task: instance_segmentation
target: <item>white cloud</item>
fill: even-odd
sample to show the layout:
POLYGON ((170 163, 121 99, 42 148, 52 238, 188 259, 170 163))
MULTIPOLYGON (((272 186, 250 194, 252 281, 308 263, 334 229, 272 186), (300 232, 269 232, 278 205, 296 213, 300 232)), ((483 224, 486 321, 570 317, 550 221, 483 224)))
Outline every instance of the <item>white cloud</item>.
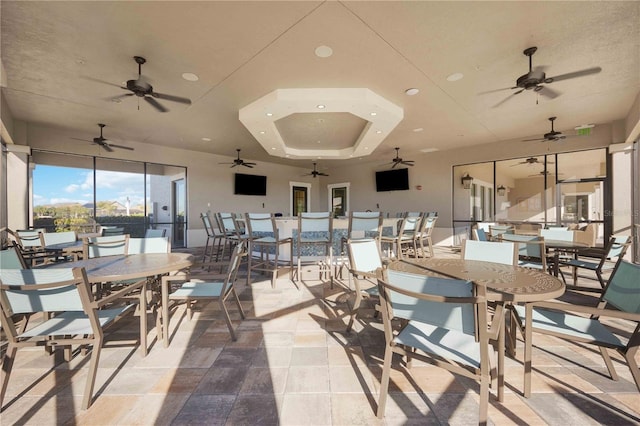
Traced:
POLYGON ((64 190, 68 193, 72 193, 76 191, 80 188, 80 185, 75 184, 71 184, 67 186, 66 186, 64 190))

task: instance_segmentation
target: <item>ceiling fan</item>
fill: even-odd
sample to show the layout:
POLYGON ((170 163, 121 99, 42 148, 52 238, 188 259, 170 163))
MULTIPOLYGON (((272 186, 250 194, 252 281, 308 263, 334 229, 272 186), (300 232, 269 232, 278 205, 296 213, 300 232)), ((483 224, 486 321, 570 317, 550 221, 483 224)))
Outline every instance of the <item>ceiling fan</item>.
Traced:
POLYGON ((237 153, 237 158, 232 161, 234 162, 223 162, 218 164, 231 164, 231 168, 238 166, 242 166, 250 168, 253 168, 256 164, 257 163, 249 162, 245 162, 244 160, 240 159, 240 153, 241 149, 236 149, 237 153))
POLYGON ((389 164, 393 164, 392 168, 395 168, 397 165, 402 164, 408 166, 413 166, 415 161, 411 160, 403 160, 403 159, 399 157, 399 147, 395 147, 396 153, 396 157, 391 160, 393 161, 389 164))
POLYGON ((95 138, 94 137, 92 141, 88 141, 84 139, 75 138, 71 138, 71 139, 95 143, 109 152, 113 152, 113 148, 125 149, 133 151, 135 149, 130 147, 119 145, 113 144, 107 139, 103 137, 103 128, 107 126, 102 123, 97 124, 100 128, 100 136, 95 138))
POLYGON ((310 173, 303 175, 306 176, 313 176, 313 178, 316 178, 318 176, 329 176, 329 175, 319 171, 317 171, 317 163, 315 162, 313 162, 313 171, 310 172, 310 173))
MULTIPOLYGON (((537 157, 530 157, 522 161, 517 163, 510 166, 511 167, 522 165, 529 165, 527 166, 538 164, 543 165, 544 163, 540 161, 537 157)), ((547 164, 555 164, 552 162, 547 160, 547 164)))
MULTIPOLYGON (((536 177, 551 176, 555 176, 555 173, 553 173, 547 170, 548 171, 542 171, 538 173, 534 174, 528 175, 528 177, 536 177)), ((558 176, 564 175, 563 174, 563 173, 559 173, 558 176)))
POLYGON ((182 97, 155 92, 152 86, 141 73, 141 68, 144 63, 146 63, 146 58, 139 56, 135 56, 133 57, 138 66, 138 78, 126 81, 126 87, 110 83, 106 83, 131 92, 114 97, 109 99, 114 100, 135 95, 136 96, 142 98, 146 101, 153 107, 160 112, 170 111, 155 99, 158 99, 191 105, 190 99, 182 97))
POLYGON ((504 89, 499 89, 491 92, 503 90, 510 90, 519 89, 492 107, 496 108, 516 95, 526 90, 530 90, 552 99, 560 95, 560 93, 553 90, 546 86, 544 86, 555 82, 599 73, 602 70, 601 67, 594 67, 568 73, 562 74, 552 77, 546 77, 543 67, 532 68, 532 56, 537 51, 537 47, 533 46, 524 50, 523 54, 529 58, 529 72, 519 77, 516 81, 516 86, 504 89))
POLYGON ((571 137, 578 136, 576 135, 563 135, 562 132, 556 131, 554 129, 554 122, 557 117, 550 117, 548 119, 551 123, 551 131, 544 134, 542 138, 526 139, 522 141, 528 142, 533 141, 559 141, 571 137))

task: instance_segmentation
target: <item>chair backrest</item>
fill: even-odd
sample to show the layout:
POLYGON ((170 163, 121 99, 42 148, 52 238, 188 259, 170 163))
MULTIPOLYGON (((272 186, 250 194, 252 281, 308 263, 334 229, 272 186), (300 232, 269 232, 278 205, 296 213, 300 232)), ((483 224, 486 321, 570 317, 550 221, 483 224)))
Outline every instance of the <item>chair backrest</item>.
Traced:
POLYGON ((65 231, 63 232, 50 232, 40 233, 41 241, 43 246, 76 242, 77 240, 77 236, 75 231, 65 231))
POLYGON ((159 253, 171 253, 171 244, 167 237, 153 237, 149 238, 145 237, 146 238, 129 238, 128 243, 127 254, 159 253))
POLYGON ((462 251, 462 258, 465 260, 474 260, 498 263, 510 265, 517 265, 518 257, 515 244, 511 242, 498 242, 480 241, 465 239, 467 240, 463 240, 462 251))
POLYGON ((200 214, 201 219, 203 222, 204 227, 208 237, 214 237, 215 235, 211 220, 208 214, 204 212, 200 214))
POLYGON ((350 265, 350 269, 353 271, 365 272, 370 273, 383 266, 379 243, 374 239, 357 239, 353 240, 349 239, 347 242, 347 246, 350 265))
POLYGON ((490 231, 490 227, 496 225, 496 223, 494 222, 478 222, 476 225, 477 229, 481 229, 484 230, 485 233, 489 233, 490 231))
POLYGON ((108 226, 110 227, 102 227, 102 236, 107 236, 124 235, 124 227, 114 227, 108 226))
POLYGON ((610 240, 606 249, 605 250, 605 259, 612 260, 616 260, 624 257, 627 249, 631 243, 631 237, 618 235, 619 236, 611 236, 610 240))
POLYGON ((377 238, 382 234, 383 216, 381 212, 355 212, 349 212, 347 237, 348 239, 361 238, 377 238))
MULTIPOLYGON (((484 311, 486 316, 486 299, 476 296, 473 282, 469 281, 428 276, 403 272, 387 269, 383 275, 383 280, 379 281, 380 293, 383 303, 387 303, 387 308, 391 307, 392 317, 418 321, 476 336, 476 312, 474 304, 485 301, 485 307, 484 311)), ((481 292, 484 288, 477 287, 481 292)))
POLYGON ((246 221, 246 228, 251 238, 256 238, 268 236, 271 236, 278 239, 278 231, 274 215, 269 213, 245 213, 246 221))
POLYGON ((398 231, 398 235, 412 235, 414 236, 418 234, 420 230, 420 226, 422 219, 421 213, 416 216, 410 216, 411 213, 408 213, 402 220, 399 227, 398 231))
POLYGON ((43 228, 37 228, 39 229, 25 230, 18 230, 13 233, 14 237, 19 245, 23 248, 27 249, 39 247, 42 247, 42 241, 39 233, 44 233, 47 231, 43 228))
POLYGON ((430 236, 432 233, 436 223, 437 219, 437 214, 434 216, 430 215, 433 213, 424 213, 420 227, 420 234, 424 237, 430 236))
POLYGON ((118 235, 86 238, 83 243, 83 255, 85 259, 90 258, 119 255, 128 255, 129 235, 125 234, 123 235, 118 235))
POLYGON ((158 228, 156 229, 146 229, 145 232, 145 238, 165 237, 166 233, 166 228, 158 228))
POLYGON ((247 241, 240 241, 234 248, 232 252, 230 261, 228 267, 227 273, 225 279, 225 289, 223 289, 222 294, 226 295, 231 289, 233 284, 236 280, 238 271, 243 257, 247 255, 247 241))
POLYGON ((640 313, 640 265, 630 263, 626 261, 621 261, 611 276, 603 294, 602 299, 622 311, 633 313, 640 313))
POLYGON ((502 242, 515 242, 518 246, 518 255, 524 257, 537 258, 541 259, 545 257, 544 238, 539 236, 533 236, 517 234, 502 234, 502 242))
POLYGON ((540 229, 538 234, 546 239, 544 240, 551 240, 562 241, 573 242, 575 237, 573 231, 566 229, 552 228, 547 229, 540 229))
POLYGON ((489 241, 487 234, 484 229, 480 228, 473 228, 472 230, 474 238, 474 240, 481 241, 489 241))
POLYGON ((492 225, 490 226, 489 227, 489 234, 490 234, 492 238, 498 237, 504 234, 509 234, 514 232, 514 227, 510 225, 492 225))
POLYGON ((300 212, 298 218, 298 227, 299 233, 308 232, 327 232, 331 235, 332 227, 332 221, 333 217, 331 212, 300 212))
POLYGON ((242 232, 233 213, 218 212, 219 221, 222 227, 221 229, 227 234, 233 234, 239 236, 243 233, 242 232))
POLYGON ((3 315, 40 312, 81 311, 85 311, 85 306, 93 300, 91 294, 84 270, 80 268, 62 268, 50 269, 31 269, 27 270, 7 269, 0 270, 0 303, 2 307, 3 315))
POLYGON ((4 250, 0 250, 0 270, 9 269, 26 269, 26 264, 25 264, 21 254, 19 253, 17 245, 13 247, 9 247, 4 250))

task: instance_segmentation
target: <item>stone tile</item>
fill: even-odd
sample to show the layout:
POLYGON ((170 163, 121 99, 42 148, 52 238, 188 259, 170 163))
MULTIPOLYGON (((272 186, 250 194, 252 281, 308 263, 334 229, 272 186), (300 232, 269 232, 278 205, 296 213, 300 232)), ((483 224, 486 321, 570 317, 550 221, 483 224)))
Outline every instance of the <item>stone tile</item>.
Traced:
POLYGON ((264 332, 262 346, 267 347, 279 346, 282 347, 292 347, 296 335, 292 332, 264 332))
POLYGON ((250 368, 240 390, 240 394, 256 394, 260 395, 281 394, 284 392, 287 381, 288 372, 288 368, 276 368, 270 367, 266 368, 250 368))
POLYGON ((197 394, 218 395, 226 395, 237 394, 242 384, 249 369, 238 366, 234 367, 213 367, 204 375, 193 393, 197 394))
POLYGON ((284 395, 280 422, 281 425, 331 425, 331 399, 329 393, 308 393, 304 394, 292 393, 288 393, 284 395))
POLYGON ((197 394, 191 396, 186 402, 170 424, 177 426, 182 425, 224 425, 235 401, 235 395, 201 395, 197 394))
POLYGON ((149 424, 158 425, 169 425, 176 416, 180 413, 182 408, 186 403, 190 396, 186 394, 172 394, 168 395, 146 395, 138 398, 135 404, 127 415, 123 416, 118 424, 129 425, 145 425, 149 424))
POLYGON ((327 347, 293 347, 291 355, 291 359, 290 366, 327 366, 328 364, 327 347))
POLYGON ((256 349, 250 348, 225 348, 218 356, 213 365, 214 368, 227 367, 234 367, 247 368, 249 367, 256 352, 256 349))
POLYGON ((205 368, 178 368, 167 370, 163 375, 149 392, 151 394, 172 394, 176 393, 181 394, 183 393, 188 394, 192 393, 196 388, 201 380, 209 370, 205 368))
POLYGON ((384 420, 377 419, 375 410, 377 409, 377 398, 370 394, 356 393, 341 393, 339 394, 331 393, 332 425, 342 425, 346 426, 355 425, 385 425, 384 420))
POLYGON ((329 366, 330 390, 333 393, 373 393, 376 387, 373 383, 375 379, 372 375, 369 369, 365 366, 355 368, 350 366, 329 366))
POLYGON ((328 367, 317 366, 315 367, 290 367, 285 392, 288 393, 310 393, 329 392, 329 376, 328 367))
POLYGON ((282 405, 283 395, 241 395, 237 397, 231 412, 228 417, 226 425, 276 425, 280 424, 280 413, 282 405))
POLYGON ((263 347, 258 349, 254 357, 252 367, 287 367, 290 365, 293 348, 291 347, 279 347, 275 346, 273 347, 263 347))
POLYGON ((0 422, 4 425, 24 424, 35 425, 58 425, 65 424, 73 420, 75 413, 81 411, 82 397, 62 396, 52 394, 43 398, 38 396, 34 397, 28 396, 22 397, 18 399, 8 407, 5 406, 11 402, 6 397, 3 403, 5 408, 0 417, 0 422))

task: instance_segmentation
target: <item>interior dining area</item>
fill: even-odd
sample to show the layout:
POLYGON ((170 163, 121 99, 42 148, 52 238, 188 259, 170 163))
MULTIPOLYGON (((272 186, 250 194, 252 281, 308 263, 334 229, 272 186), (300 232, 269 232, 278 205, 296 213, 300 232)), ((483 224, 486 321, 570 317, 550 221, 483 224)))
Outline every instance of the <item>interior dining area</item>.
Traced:
POLYGON ((27 2, 0 1, 0 421, 3 425, 240 424, 296 425, 415 424, 640 424, 640 25, 640 2, 238 1, 27 2))

